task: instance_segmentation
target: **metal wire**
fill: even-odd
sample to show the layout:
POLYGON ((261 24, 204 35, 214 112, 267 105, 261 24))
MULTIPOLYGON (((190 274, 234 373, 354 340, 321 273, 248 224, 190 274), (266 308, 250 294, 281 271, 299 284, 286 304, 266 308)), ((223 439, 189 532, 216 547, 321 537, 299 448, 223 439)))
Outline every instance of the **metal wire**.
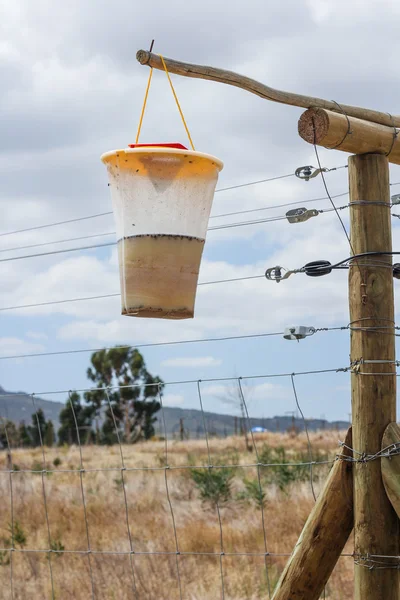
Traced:
POLYGON ((303 421, 307 439, 308 447, 310 462, 310 484, 313 497, 316 502, 316 496, 313 484, 313 459, 312 448, 307 425, 303 412, 299 403, 297 392, 294 380, 295 373, 290 375, 296 405, 301 415, 303 421))
MULTIPOLYGON (((306 204, 327 199, 328 196, 318 197, 318 198, 302 200, 276 205, 260 207, 256 208, 209 216, 209 220, 230 216, 234 216, 286 207, 291 206, 297 206, 300 204, 306 204)), ((82 236, 50 241, 42 243, 33 244, 0 249, 0 253, 25 249, 40 247, 73 241, 77 241, 99 237, 103 237, 113 235, 117 235, 115 231, 93 234, 82 236)), ((287 219, 286 215, 276 217, 266 220, 265 219, 254 221, 254 223, 265 222, 287 219)), ((335 198, 347 196, 349 192, 343 192, 343 193, 332 195, 331 198, 335 198)), ((112 211, 108 213, 102 213, 99 215, 93 215, 93 217, 107 215, 111 215, 112 211)), ((331 211, 325 209, 325 210, 318 211, 322 213, 331 211)), ((338 210, 345 208, 348 206, 338 208, 338 210)), ((227 226, 231 227, 232 223, 227 226)), ((392 216, 400 216, 395 214, 392 216)), ((30 230, 21 230, 24 231, 31 231, 30 230)))
MULTIPOLYGON (((56 222, 12 231, 8 232, 4 232, 0 233, 0 237, 37 230, 81 221, 101 217, 101 216, 112 215, 114 211, 106 211, 108 212, 98 213, 91 215, 56 222)), ((216 190, 215 193, 227 191, 259 184, 295 176, 295 173, 289 174, 242 184, 232 186, 216 190)))
MULTIPOLYGON (((51 552, 55 554, 78 555, 88 555, 88 550, 54 550, 38 549, 16 548, 15 551, 22 554, 27 553, 47 553, 51 552)), ((91 550, 90 554, 104 556, 126 556, 131 553, 127 551, 95 550, 91 550)), ((176 555, 176 552, 168 551, 150 551, 146 552, 142 551, 138 551, 134 553, 137 556, 172 556, 176 555)), ((241 556, 258 557, 265 557, 265 552, 224 552, 224 556, 231 557, 241 556)), ((179 556, 193 556, 208 557, 210 556, 217 557, 221 556, 219 552, 188 552, 182 551, 179 556)), ((267 556, 276 557, 288 557, 292 555, 291 553, 277 553, 269 552, 267 556)), ((354 554, 341 554, 340 557, 354 558, 354 554)), ((0 548, 0 552, 9 551, 9 548, 0 548)))
POLYGON ((268 553, 264 510, 263 493, 260 470, 260 460, 258 450, 251 425, 248 409, 241 383, 241 378, 238 378, 238 384, 241 400, 245 409, 245 411, 247 422, 249 428, 253 446, 257 460, 257 475, 260 498, 261 517, 263 536, 265 554, 264 558, 268 591, 269 598, 271 598, 271 587, 267 557, 268 553))
MULTIPOLYGON (((210 216, 210 219, 219 218, 230 216, 234 216, 242 214, 257 212, 275 209, 280 208, 284 208, 290 206, 297 206, 324 200, 329 198, 326 196, 316 198, 303 200, 302 199, 292 202, 280 204, 279 205, 267 206, 239 211, 232 212, 223 214, 213 215, 210 216)), ((350 193, 347 191, 330 197, 335 198, 346 196, 350 193)))
POLYGON ((330 147, 330 149, 335 149, 340 147, 341 145, 345 140, 348 135, 352 134, 350 121, 349 117, 342 107, 337 101, 333 100, 332 101, 339 109, 342 114, 346 117, 348 128, 343 138, 334 146, 330 147))
POLYGON ((9 471, 10 500, 11 532, 11 548, 4 549, 2 552, 9 552, 10 568, 10 585, 11 599, 14 600, 13 568, 13 554, 16 549, 15 547, 14 530, 14 508, 13 487, 12 474, 14 471, 11 447, 8 434, 6 422, 2 416, 0 416, 4 428, 8 453, 9 457, 9 461, 11 464, 11 468, 9 471))
MULTIPOLYGON (((76 349, 60 351, 34 353, 19 355, 0 356, 0 360, 5 360, 26 358, 39 357, 44 357, 71 354, 77 354, 90 352, 91 353, 103 350, 118 349, 123 349, 153 347, 185 344, 198 343, 205 343, 219 341, 226 341, 261 338, 276 336, 283 336, 284 332, 271 332, 269 333, 253 334, 238 336, 229 336, 217 338, 209 338, 186 340, 138 344, 134 346, 128 345, 124 345, 109 347, 82 349, 76 349)), ((324 328, 315 329, 315 333, 344 330, 350 329, 347 325, 342 327, 324 328)))
MULTIPOLYGON (((11 464, 11 468, 2 471, 9 474, 10 488, 12 548, 0 549, 10 553, 10 587, 12 600, 14 597, 13 574, 13 556, 14 552, 25 553, 46 553, 48 558, 53 600, 55 596, 52 567, 52 555, 76 555, 87 556, 89 569, 92 600, 96 597, 96 589, 92 565, 92 556, 130 556, 132 587, 135 597, 138 597, 134 565, 134 556, 158 556, 175 557, 179 598, 183 599, 179 560, 181 556, 217 557, 219 560, 222 598, 225 599, 224 556, 235 556, 264 557, 269 597, 271 593, 268 563, 269 557, 283 557, 291 554, 268 552, 264 510, 261 506, 261 515, 264 544, 264 552, 224 552, 223 526, 219 504, 216 504, 219 528, 220 552, 180 552, 174 512, 169 489, 168 474, 172 469, 205 469, 209 475, 212 469, 237 467, 244 468, 256 467, 261 498, 263 493, 260 469, 265 467, 294 466, 309 466, 311 489, 315 500, 313 484, 313 465, 329 465, 334 461, 314 461, 307 424, 299 402, 294 380, 294 376, 328 373, 347 372, 351 370, 351 366, 338 369, 328 369, 290 373, 279 373, 244 377, 222 378, 170 382, 166 385, 196 383, 199 397, 207 450, 208 464, 195 466, 191 465, 169 466, 167 431, 160 384, 158 390, 165 436, 165 464, 161 467, 126 467, 120 435, 110 396, 110 390, 143 387, 143 384, 89 388, 81 391, 104 391, 114 426, 121 458, 121 467, 84 469, 83 456, 77 417, 69 390, 69 400, 76 430, 80 459, 79 471, 81 493, 88 550, 68 550, 52 548, 51 535, 46 492, 45 477, 48 473, 76 473, 76 469, 47 469, 45 452, 35 399, 38 394, 31 395, 36 418, 42 455, 43 470, 14 470, 6 424, 2 417, 11 464), (237 380, 248 424, 250 424, 250 418, 242 384, 243 379, 271 378, 269 377, 290 377, 296 404, 303 419, 308 445, 310 461, 297 463, 261 463, 255 439, 250 426, 250 432, 257 462, 251 464, 225 465, 213 465, 212 460, 201 391, 201 382, 226 381, 237 380), (147 472, 164 470, 165 489, 170 512, 176 551, 134 551, 129 519, 129 509, 125 478, 126 472, 147 472), (129 551, 91 550, 88 518, 83 478, 83 474, 88 472, 119 472, 121 477, 125 509, 125 516, 129 545, 129 551), (13 493, 13 478, 19 473, 41 473, 43 498, 49 547, 48 549, 15 548, 13 493)), ((175 344, 263 337, 283 334, 279 333, 271 333, 200 340, 191 340, 140 345, 135 347, 161 346, 175 344)), ((400 557, 382 557, 370 555, 356 558, 361 561, 368 559, 373 564, 367 568, 397 568, 399 565, 387 565, 383 559, 400 559, 400 557)), ((0 359, 23 358, 33 356, 45 356, 97 351, 93 350, 76 350, 0 357, 0 359)), ((1 234, 7 235, 96 217, 111 213, 102 214, 1 234)), ((260 220, 226 225, 210 229, 220 229, 271 221, 275 219, 260 220)), ((242 187, 294 175, 293 174, 222 189, 216 191, 223 191, 242 187)), ((394 454, 388 447, 367 459, 373 460, 394 454)), ((202 285, 247 279, 260 278, 264 276, 256 276, 216 282, 204 282, 202 285)), ((85 300, 79 298, 40 304, 44 305, 85 300)), ((346 327, 334 328, 321 328, 315 331, 323 331, 351 328, 351 324, 346 327)), ((27 305, 23 307, 0 308, 3 311, 40 305, 27 305)), ((66 393, 61 390, 53 392, 41 392, 40 395, 66 393)), ((116 296, 120 294, 111 294, 106 296, 97 296, 89 299, 116 296)), ((353 557, 352 553, 341 556, 353 557)), ((236 214, 254 211, 240 211, 236 214)), ((7 394, 0 394, 0 397, 7 397, 7 394)), ((128 349, 132 346, 121 346, 128 349)), ((372 330, 378 328, 362 328, 372 330)), ((339 210, 333 205, 335 211, 339 210)), ((280 217, 274 220, 286 218, 280 217)), ((49 242, 43 245, 55 243, 49 242)))
POLYGON ((396 556, 384 556, 372 555, 368 554, 364 556, 365 555, 358 555, 354 554, 354 564, 360 567, 366 568, 369 570, 375 570, 400 569, 400 562, 392 562, 400 558, 396 556), (376 560, 376 558, 380 558, 380 560, 376 560))
MULTIPOLYGON (((87 220, 103 216, 112 215, 112 211, 105 212, 66 220, 27 228, 6 232, 0 233, 0 237, 33 231, 35 230, 87 220)), ((221 215, 212 215, 210 219, 247 213, 286 207, 323 200, 329 198, 328 196, 318 197, 320 198, 301 200, 294 202, 277 205, 258 208, 242 211, 238 211, 221 215)), ((277 177, 248 183, 216 190, 216 193, 253 185, 266 182, 293 176, 294 174, 285 175, 277 177)), ((348 192, 344 192, 336 195, 331 195, 330 198, 335 198, 348 195, 348 192)), ((329 171, 332 171, 347 167, 347 165, 343 165, 345 166, 329 169, 329 171)), ((389 184, 392 186, 400 185, 400 182, 394 182, 389 184)), ((102 234, 106 236, 110 234, 102 234)), ((396 217, 400 216, 395 214, 396 217)))
POLYGON ((400 132, 396 127, 393 122, 393 117, 389 112, 388 114, 390 118, 391 118, 393 130, 393 135, 391 145, 389 150, 386 155, 388 158, 391 153, 393 149, 396 142, 398 136, 400 132))
MULTIPOLYGON (((0 249, 0 253, 23 250, 24 249, 35 248, 75 241, 107 236, 116 235, 115 231, 98 234, 91 234, 83 236, 45 242, 28 245, 14 247, 10 248, 0 249)), ((254 220, 235 223, 231 223, 209 227, 207 231, 211 231, 220 230, 242 226, 253 225, 287 220, 287 214, 278 216, 263 218, 254 220)), ((0 262, 5 262, 22 259, 45 256, 59 253, 98 248, 108 246, 117 245, 117 242, 109 242, 96 245, 79 247, 62 250, 36 254, 19 257, 20 256, 0 259, 0 262)), ((250 212, 256 212, 260 210, 266 210, 274 207, 264 207, 264 208, 233 212, 228 214, 234 215, 238 215, 250 212)), ((333 210, 338 211, 346 208, 350 205, 346 205, 332 209, 321 209, 317 212, 321 214, 332 212, 333 210)), ((299 205, 300 202, 292 202, 281 206, 299 205)), ((210 217, 211 219, 228 215, 218 215, 210 217)), ((342 196, 347 194, 338 194, 336 197, 342 196)), ((313 199, 307 202, 314 202, 313 199)))
MULTIPOLYGON (((333 200, 328 188, 323 170, 322 169, 317 146, 315 139, 316 132, 315 131, 315 124, 313 118, 314 136, 314 148, 318 165, 321 170, 321 175, 324 187, 327 195, 330 201, 343 230, 351 250, 352 254, 355 255, 355 252, 349 235, 343 221, 333 200)), ((361 273, 361 268, 356 258, 355 262, 360 273, 361 285, 365 291, 365 283, 362 272, 361 273)), ((350 122, 348 119, 349 127, 348 133, 350 133, 350 122)))
MULTIPOLYGON (((329 191, 322 168, 319 156, 318 148, 314 139, 314 148, 317 161, 319 169, 321 169, 321 175, 324 187, 327 195, 338 218, 340 222, 350 247, 353 254, 355 254, 350 238, 343 221, 339 214, 336 206, 329 191)), ((314 133, 314 137, 315 139, 315 125, 313 119, 314 133)))
MULTIPOLYGON (((289 377, 292 375, 300 376, 301 375, 310 375, 332 373, 346 372, 351 371, 351 365, 344 367, 304 371, 300 371, 293 373, 279 373, 243 376, 242 379, 257 379, 276 378, 289 377)), ((84 392, 103 391, 107 389, 123 389, 142 388, 155 385, 153 383, 145 384, 139 384, 121 385, 115 385, 103 387, 95 387, 76 389, 72 391, 79 392, 84 392)), ((53 390, 49 391, 35 392, 35 396, 65 394, 70 394, 72 390, 53 390)), ((222 377, 218 378, 208 378, 200 380, 204 383, 223 381, 232 381, 237 379, 237 377, 222 377)), ((193 383, 197 383, 198 379, 185 380, 165 382, 162 385, 180 385, 193 383)), ((0 393, 0 397, 9 397, 9 394, 4 394, 0 393)))
POLYGON ((169 470, 168 451, 168 440, 164 408, 162 400, 162 395, 161 386, 159 383, 158 388, 158 394, 161 410, 164 430, 165 446, 164 445, 165 452, 164 457, 165 461, 164 472, 164 477, 167 501, 169 506, 173 531, 176 554, 175 553, 178 588, 180 600, 183 600, 179 561, 179 556, 180 552, 179 548, 177 532, 175 518, 169 491, 167 471, 169 470))
POLYGON ((0 249, 0 253, 12 251, 16 251, 20 250, 46 246, 51 245, 68 242, 94 238, 99 237, 103 237, 113 235, 115 235, 115 232, 107 232, 105 233, 93 234, 82 236, 69 238, 65 239, 27 245, 0 249))
MULTIPOLYGON (((52 548, 50 538, 50 528, 47 514, 47 521, 49 540, 49 549, 16 548, 15 551, 28 554, 36 553, 47 555, 50 564, 53 555, 66 555, 87 556, 91 586, 91 597, 96 598, 95 584, 92 561, 92 556, 129 556, 131 564, 133 591, 137 598, 137 592, 133 562, 135 556, 175 556, 179 594, 179 598, 183 599, 181 575, 179 569, 180 556, 216 557, 219 562, 221 593, 222 598, 226 597, 224 566, 224 557, 263 557, 267 575, 268 593, 271 598, 271 588, 268 565, 271 556, 287 556, 283 553, 272 553, 268 551, 266 533, 264 508, 261 513, 264 541, 264 552, 225 552, 224 543, 222 518, 219 502, 216 503, 220 543, 220 552, 181 552, 179 546, 173 506, 169 489, 168 474, 170 470, 195 469, 205 469, 210 476, 212 469, 218 469, 231 468, 235 466, 243 469, 256 467, 257 471, 260 494, 262 495, 261 469, 269 466, 278 467, 279 463, 261 463, 256 442, 252 431, 251 436, 256 458, 256 462, 252 464, 230 465, 221 465, 213 464, 201 390, 201 380, 196 380, 206 442, 208 460, 206 465, 202 464, 197 466, 190 465, 170 466, 168 458, 168 439, 166 426, 165 415, 160 387, 158 388, 165 436, 165 464, 161 467, 138 467, 126 468, 121 439, 110 395, 110 390, 133 388, 138 386, 108 386, 104 388, 91 388, 98 391, 104 390, 116 434, 121 461, 121 467, 90 469, 85 469, 83 461, 83 454, 77 417, 71 397, 72 392, 69 392, 69 400, 76 432, 80 459, 79 472, 82 502, 87 542, 87 550, 71 550, 52 548), (158 550, 136 552, 133 547, 129 523, 129 514, 125 480, 124 476, 127 471, 139 471, 148 472, 161 470, 164 472, 165 486, 170 511, 175 543, 175 552, 158 550), (129 541, 129 550, 92 550, 90 541, 88 517, 83 480, 83 474, 88 472, 119 472, 121 476, 124 498, 126 523, 129 541)), ((19 470, 9 469, 10 477, 25 473, 41 473, 43 483, 48 473, 77 473, 77 469, 47 469, 46 460, 38 415, 35 411, 41 444, 43 460, 43 469, 19 470)), ((243 393, 242 382, 243 378, 223 378, 222 380, 233 379, 238 382, 247 420, 250 424, 250 417, 246 400, 243 393)), ((302 467, 308 464, 304 462, 290 463, 285 462, 280 465, 302 467)), ((331 465, 334 461, 321 461, 313 464, 331 465)), ((32 394, 32 401, 36 410, 35 400, 38 394, 32 394)))
MULTIPOLYGON (((39 229, 47 228, 70 223, 96 218, 107 215, 112 215, 113 211, 109 211, 95 214, 52 223, 17 230, 0 233, 0 237, 22 233, 39 229)), ((277 176, 270 178, 254 181, 219 189, 215 191, 215 193, 227 191, 259 184, 295 176, 295 173, 288 174, 277 176)), ((340 166, 335 169, 341 168, 340 166)))
POLYGON ((134 553, 129 518, 129 513, 126 489, 125 478, 124 472, 126 471, 122 446, 119 432, 113 408, 110 400, 109 389, 105 389, 105 394, 115 430, 115 432, 119 449, 121 461, 121 479, 123 492, 125 512, 125 517, 130 551, 129 555, 130 559, 134 597, 138 597, 135 574, 133 559, 133 555, 134 553))
POLYGON ((0 237, 22 233, 45 228, 72 223, 99 217, 113 214, 112 211, 106 211, 108 212, 99 213, 92 215, 65 220, 52 223, 48 224, 45 224, 27 228, 6 232, 0 233, 0 237))
POLYGON ((78 251, 84 250, 88 250, 107 247, 116 246, 116 242, 109 242, 107 243, 97 244, 64 249, 60 250, 56 250, 48 252, 44 252, 35 254, 13 257, 6 258, 0 259, 0 263, 26 259, 60 254, 78 251))
POLYGON ((338 456, 338 459, 347 461, 348 462, 365 463, 373 461, 378 459, 385 458, 391 458, 400 454, 400 440, 399 440, 373 454, 369 454, 365 452, 361 452, 355 449, 350 447, 343 442, 340 442, 340 446, 344 447, 349 450, 353 454, 358 455, 358 458, 354 458, 354 456, 348 456, 342 455, 338 456))
MULTIPOLYGON (((83 459, 83 454, 77 415, 72 400, 72 390, 68 395, 75 428, 80 461, 78 469, 47 469, 46 458, 41 429, 35 402, 38 394, 32 394, 32 400, 35 411, 43 459, 43 469, 15 470, 11 463, 11 468, 3 471, 15 477, 20 473, 41 473, 43 482, 48 473, 79 473, 80 485, 87 543, 87 550, 73 550, 51 547, 50 528, 47 511, 47 501, 45 505, 49 545, 49 549, 18 548, 6 549, 12 555, 16 551, 22 555, 41 554, 46 555, 50 565, 53 556, 61 555, 87 557, 91 587, 91 597, 95 599, 97 585, 94 578, 92 561, 93 557, 122 556, 129 556, 132 576, 132 590, 135 598, 140 597, 136 584, 136 575, 134 567, 134 558, 140 556, 151 557, 175 557, 179 598, 183 600, 182 583, 180 569, 181 557, 216 557, 219 562, 221 597, 225 598, 227 593, 225 580, 224 557, 262 557, 265 563, 269 598, 272 593, 269 572, 269 560, 274 557, 288 557, 289 553, 269 552, 267 545, 265 510, 261 508, 261 516, 264 544, 264 551, 252 552, 241 551, 235 552, 225 552, 222 516, 219 503, 216 501, 220 546, 219 551, 204 552, 200 551, 191 551, 185 552, 180 550, 173 505, 170 493, 168 475, 171 470, 194 469, 204 469, 211 477, 211 470, 238 467, 243 469, 256 467, 260 495, 262 495, 261 469, 267 467, 292 466, 331 465, 335 461, 322 461, 283 463, 261 463, 255 436, 249 427, 256 458, 256 462, 249 464, 227 465, 213 464, 210 443, 202 396, 201 386, 202 382, 231 380, 237 382, 245 410, 246 420, 250 426, 250 416, 242 385, 243 379, 259 378, 258 376, 196 380, 204 431, 207 454, 207 464, 195 466, 191 464, 175 466, 169 464, 168 439, 165 414, 160 385, 158 385, 158 394, 164 431, 164 464, 159 467, 126 467, 120 431, 113 407, 111 391, 117 389, 133 389, 139 385, 99 387, 91 389, 104 392, 114 427, 120 454, 120 467, 85 469, 83 459), (170 510, 175 547, 175 551, 154 550, 136 551, 133 546, 129 520, 128 494, 126 488, 125 474, 130 471, 135 472, 163 471, 167 499, 170 510), (129 550, 91 550, 88 515, 83 480, 83 475, 90 472, 107 473, 119 472, 121 476, 124 501, 126 526, 129 542, 129 550)), ((286 374, 287 378, 294 374, 286 374)), ((45 488, 43 484, 44 495, 45 499, 45 488)), ((304 416, 300 410, 305 423, 304 416)))
MULTIPOLYGON (((0 308, 0 311, 5 311, 28 308, 39 307, 60 304, 65 304, 63 303, 82 301, 115 297, 121 297, 120 291, 119 293, 108 294, 89 297, 77 298, 60 300, 56 301, 51 301, 40 303, 36 303, 24 305, 5 307, 0 308)), ((264 279, 264 275, 253 275, 237 278, 233 278, 229 279, 212 281, 208 282, 202 282, 198 283, 198 286, 219 284, 224 283, 228 283, 249 280, 260 279, 264 279)))
MULTIPOLYGON (((105 242, 107 243, 96 244, 56 250, 21 256, 14 256, 0 259, 0 263, 41 257, 78 251, 85 250, 89 250, 113 246, 117 246, 117 242, 105 242)), ((208 232, 233 228, 245 226, 261 224, 269 222, 275 222, 285 220, 287 220, 286 214, 281 216, 272 217, 255 220, 232 223, 209 227, 207 230, 208 232)), ((68 240, 60 240, 52 243, 61 243, 68 240)), ((48 243, 41 244, 37 244, 36 247, 44 245, 48 245, 48 243)), ((90 235, 82 238, 83 239, 94 237, 90 235)), ((22 248, 14 248, 15 251, 22 248)), ((340 209, 335 207, 336 212, 340 209)), ((328 212, 327 210, 319 212, 328 212)))
MULTIPOLYGON (((202 417, 205 439, 206 443, 208 460, 207 471, 211 483, 211 470, 214 466, 211 460, 210 448, 208 434, 208 429, 207 429, 204 411, 200 384, 202 380, 197 380, 197 387, 199 400, 202 417)), ((226 599, 225 598, 225 587, 224 583, 223 560, 224 552, 223 537, 223 533, 221 517, 218 499, 217 498, 215 502, 220 532, 220 551, 219 562, 220 566, 221 588, 222 600, 226 599)))
MULTIPOLYGON (((284 466, 293 467, 301 467, 313 465, 333 465, 336 459, 330 460, 307 462, 303 462, 265 463, 261 462, 240 464, 242 463, 225 465, 219 464, 213 464, 211 468, 216 469, 246 468, 263 467, 280 467, 284 466)), ((166 467, 156 467, 144 466, 142 467, 125 467, 124 472, 155 472, 164 471, 166 467)), ((168 470, 208 469, 208 465, 199 464, 197 465, 189 464, 176 466, 169 465, 168 470)), ((107 467, 103 468, 85 468, 84 473, 115 472, 121 473, 121 467, 107 467)), ((42 469, 38 470, 32 469, 19 469, 13 470, 3 469, 2 472, 7 473, 19 474, 30 473, 37 474, 42 473, 42 469)), ((46 469, 45 473, 49 474, 60 473, 77 473, 77 469, 46 469)))
MULTIPOLYGON (((34 397, 36 395, 32 394, 31 396, 32 402, 38 433, 39 440, 41 449, 43 469, 41 473, 42 489, 43 499, 45 514, 47 532, 48 542, 48 546, 50 550, 52 546, 50 528, 45 485, 45 480, 46 460, 44 447, 42 435, 38 413, 34 397)), ((51 553, 49 553, 48 558, 50 576, 52 595, 52 600, 55 600, 55 596, 53 574, 52 566, 51 553)))
POLYGON ((91 587, 92 600, 95 600, 95 586, 92 566, 91 557, 92 552, 90 543, 89 526, 88 522, 84 488, 83 481, 83 473, 85 472, 83 464, 83 457, 80 436, 78 424, 76 415, 71 396, 71 391, 69 391, 69 402, 71 409, 76 430, 80 459, 80 466, 79 470, 80 478, 81 495, 82 499, 83 510, 85 526, 87 543, 87 549, 86 553, 88 558, 88 563, 91 587))

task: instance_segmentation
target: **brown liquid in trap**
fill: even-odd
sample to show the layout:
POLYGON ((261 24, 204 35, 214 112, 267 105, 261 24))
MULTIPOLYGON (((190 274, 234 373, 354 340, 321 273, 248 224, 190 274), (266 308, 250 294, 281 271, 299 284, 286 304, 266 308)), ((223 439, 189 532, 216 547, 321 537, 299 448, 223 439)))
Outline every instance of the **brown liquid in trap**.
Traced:
POLYGON ((199 269, 205 240, 194 237, 175 235, 157 234, 159 235, 143 235, 131 236, 121 239, 118 244, 121 292, 122 314, 143 317, 178 319, 192 318, 194 314, 194 307, 199 269))

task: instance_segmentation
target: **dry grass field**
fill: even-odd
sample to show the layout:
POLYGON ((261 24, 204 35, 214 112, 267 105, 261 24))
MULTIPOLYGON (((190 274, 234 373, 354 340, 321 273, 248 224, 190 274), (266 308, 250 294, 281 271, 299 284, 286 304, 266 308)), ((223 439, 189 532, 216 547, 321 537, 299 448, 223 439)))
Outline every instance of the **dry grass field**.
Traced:
MULTIPOLYGON (((182 598, 188 600, 218 599, 222 597, 220 565, 221 538, 216 503, 218 499, 222 526, 224 591, 226 600, 254 600, 269 597, 264 557, 264 543, 261 506, 264 512, 267 549, 272 555, 267 558, 270 586, 272 590, 286 561, 286 554, 290 553, 314 502, 310 485, 309 468, 285 466, 287 462, 304 462, 309 460, 305 435, 274 434, 257 435, 256 443, 263 462, 272 462, 274 466, 260 468, 263 494, 259 493, 256 467, 241 466, 256 462, 255 452, 246 452, 243 438, 210 439, 212 465, 228 465, 225 469, 212 469, 210 478, 204 477, 210 471, 194 468, 208 463, 205 440, 168 442, 168 466, 187 468, 165 469, 165 442, 155 441, 122 447, 127 471, 121 472, 120 447, 82 447, 84 472, 80 473, 80 456, 78 447, 45 448, 46 466, 50 473, 31 473, 26 471, 42 469, 42 450, 14 449, 12 456, 15 472, 11 474, 13 509, 11 513, 10 480, 5 451, 0 456, 2 470, 0 490, 1 497, 0 546, 4 549, 11 547, 11 522, 14 522, 14 552, 3 550, 0 555, 1 599, 52 599, 50 567, 53 575, 54 597, 58 600, 110 599, 179 600, 180 596, 177 574, 178 561, 182 598), (91 554, 87 553, 87 531, 82 500, 81 477, 82 477, 91 554), (124 488, 126 492, 129 526, 134 554, 130 556, 124 488), (174 517, 179 553, 177 558, 171 505, 174 517), (43 485, 47 502, 48 528, 44 501, 43 485), (166 490, 166 477, 169 491, 170 506, 166 490)), ((326 589, 325 597, 329 600, 346 600, 352 598, 353 560, 349 557, 342 557, 326 589)), ((311 433, 314 460, 322 461, 334 459, 343 432, 311 433)), ((313 466, 313 482, 317 494, 331 468, 328 463, 313 466)), ((351 543, 345 552, 352 552, 351 543)))

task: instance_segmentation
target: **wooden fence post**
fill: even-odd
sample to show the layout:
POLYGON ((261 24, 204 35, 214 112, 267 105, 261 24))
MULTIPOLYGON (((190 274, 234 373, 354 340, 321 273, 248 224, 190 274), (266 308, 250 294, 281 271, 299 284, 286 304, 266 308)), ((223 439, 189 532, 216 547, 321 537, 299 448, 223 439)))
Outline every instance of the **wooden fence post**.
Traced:
POLYGON ((324 486, 314 506, 276 587, 272 600, 318 600, 329 578, 353 528, 353 510, 352 463, 345 460, 352 454, 348 449, 352 444, 351 430, 348 430, 345 440, 345 444, 330 472, 324 486))
MULTIPOLYGON (((351 361, 355 366, 351 375, 352 383, 353 447, 356 451, 355 458, 359 458, 363 455, 372 455, 380 451, 383 434, 388 424, 396 420, 396 387, 394 319, 394 309, 392 257, 380 255, 355 259, 349 271, 349 295, 351 330, 351 361)), ((385 558, 376 559, 380 564, 372 562, 374 556, 399 556, 399 534, 398 519, 388 499, 382 480, 380 459, 363 462, 355 462, 353 466, 354 499, 355 561, 355 600, 400 600, 399 571, 392 566, 396 561, 385 558)), ((390 196, 388 160, 384 155, 366 154, 349 157, 351 243, 354 254, 369 252, 392 252, 390 196)))

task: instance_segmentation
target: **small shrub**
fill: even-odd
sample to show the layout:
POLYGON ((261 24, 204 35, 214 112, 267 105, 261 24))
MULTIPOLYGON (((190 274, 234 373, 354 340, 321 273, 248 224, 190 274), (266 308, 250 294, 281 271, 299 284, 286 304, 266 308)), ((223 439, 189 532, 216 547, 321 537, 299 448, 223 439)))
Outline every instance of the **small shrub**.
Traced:
POLYGON ((37 474, 40 474, 43 470, 43 464, 39 461, 35 461, 31 466, 31 471, 32 471, 37 474))
POLYGON ((65 550, 65 546, 62 543, 60 539, 56 539, 58 540, 52 540, 50 544, 50 548, 56 555, 58 557, 62 556, 62 554, 65 550))
POLYGON ((118 490, 122 490, 123 488, 123 479, 121 478, 115 478, 114 481, 114 483, 116 487, 118 490))
POLYGON ((260 462, 264 464, 275 465, 265 469, 262 477, 269 483, 277 485, 281 491, 286 492, 289 485, 297 481, 304 481, 309 475, 309 465, 292 465, 289 463, 296 463, 309 462, 309 459, 305 460, 304 456, 300 455, 300 457, 297 455, 289 459, 287 455, 284 447, 272 448, 265 446, 261 449, 260 458, 260 462))
POLYGON ((18 464, 13 464, 12 469, 13 467, 13 471, 20 471, 20 468, 18 464))
MULTIPOLYGON (((11 537, 1 537, 0 542, 3 547, 7 547, 11 549, 13 546, 22 548, 25 546, 27 538, 25 532, 20 524, 16 519, 13 526, 10 523, 7 530, 11 537)), ((10 553, 7 549, 0 552, 0 566, 6 566, 10 564, 10 553)))
POLYGON ((13 529, 10 523, 9 528, 9 533, 12 535, 13 532, 14 541, 14 545, 18 545, 22 548, 26 543, 26 535, 17 519, 14 523, 13 529))
POLYGON ((53 461, 53 465, 56 467, 58 467, 62 464, 62 460, 58 457, 56 457, 53 461))
POLYGON ((260 510, 264 508, 267 502, 267 498, 266 494, 260 485, 258 478, 254 480, 244 480, 245 490, 245 496, 255 503, 255 504, 260 510))
POLYGON ((196 455, 190 452, 187 455, 187 464, 191 466, 197 465, 196 464, 196 455))
POLYGON ((233 475, 233 470, 229 468, 219 469, 213 469, 206 468, 202 469, 191 469, 191 476, 197 487, 203 500, 216 504, 226 503, 231 497, 231 486, 233 475))
POLYGON ((214 464, 219 465, 231 465, 233 470, 240 462, 240 458, 239 453, 236 449, 233 449, 226 454, 222 454, 219 456, 215 457, 214 464))
POLYGON ((159 451, 156 455, 156 459, 160 467, 164 467, 168 465, 167 464, 165 453, 161 453, 159 451))

